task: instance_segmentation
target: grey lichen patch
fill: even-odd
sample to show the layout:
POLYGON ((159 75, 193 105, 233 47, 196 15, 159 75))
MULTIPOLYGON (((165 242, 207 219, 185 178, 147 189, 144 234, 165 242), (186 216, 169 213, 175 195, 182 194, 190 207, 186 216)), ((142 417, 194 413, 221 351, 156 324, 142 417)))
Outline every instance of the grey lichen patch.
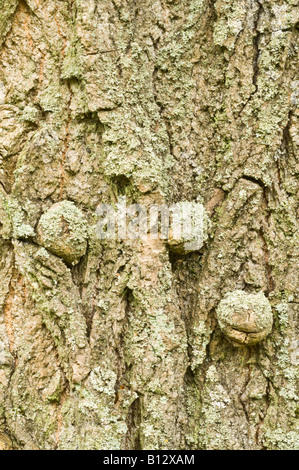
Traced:
POLYGON ((19 206, 18 202, 12 199, 8 199, 7 206, 7 211, 11 218, 12 222, 13 232, 12 234, 14 239, 24 239, 32 237, 35 235, 34 229, 28 224, 24 222, 25 215, 23 209, 19 206))
POLYGON ((42 215, 37 228, 38 236, 38 243, 46 248, 53 253, 62 258, 69 264, 74 265, 78 263, 81 257, 85 254, 87 247, 87 227, 82 212, 77 208, 73 202, 65 200, 53 205, 47 212, 42 215))
POLYGON ((16 153, 21 149, 22 145, 25 140, 26 135, 25 134, 26 127, 24 122, 20 118, 20 111, 18 107, 12 105, 4 104, 0 106, 0 119, 1 123, 0 136, 0 155, 3 159, 7 158, 16 153))
POLYGON ((186 254, 191 252, 200 250, 207 241, 211 227, 211 221, 202 203, 183 201, 172 206, 172 223, 169 238, 167 242, 170 251, 180 254, 186 254))
POLYGON ((217 20, 214 27, 214 33, 213 37, 216 45, 224 46, 231 50, 234 48, 236 40, 239 34, 242 30, 244 26, 243 25, 246 15, 246 5, 244 1, 237 2, 225 1, 216 1, 215 7, 217 14, 217 20))
POLYGON ((218 305, 217 310, 218 323, 222 331, 225 335, 233 344, 238 345, 242 344, 249 345, 253 345, 264 339, 271 331, 273 322, 273 318, 271 306, 268 300, 262 292, 254 294, 249 294, 241 290, 237 290, 232 292, 227 293, 218 305))
MULTIPOLYGON (((158 131, 155 135, 155 139, 151 142, 152 123, 149 119, 139 115, 133 116, 132 108, 136 114, 139 109, 132 106, 123 105, 121 109, 117 109, 110 113, 106 120, 100 115, 101 120, 105 123, 107 127, 103 135, 103 142, 105 159, 103 163, 104 174, 109 177, 115 177, 124 176, 133 180, 137 187, 144 182, 151 187, 159 186, 166 194, 169 182, 167 177, 173 165, 173 159, 169 152, 167 134, 165 126, 160 126, 158 131), (142 121, 142 126, 137 124, 142 121)), ((159 117, 155 106, 152 102, 147 104, 149 108, 148 114, 158 121, 159 117)))
POLYGON ((34 230, 26 221, 26 216, 25 212, 20 205, 17 200, 5 194, 4 191, 0 191, 0 235, 5 239, 26 239, 34 236, 35 234, 34 230))

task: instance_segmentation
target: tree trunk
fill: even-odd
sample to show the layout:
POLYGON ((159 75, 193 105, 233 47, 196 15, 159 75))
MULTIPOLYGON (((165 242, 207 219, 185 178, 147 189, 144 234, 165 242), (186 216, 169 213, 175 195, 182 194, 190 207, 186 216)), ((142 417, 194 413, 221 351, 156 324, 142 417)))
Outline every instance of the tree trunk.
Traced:
POLYGON ((298 449, 296 377, 298 370, 298 220, 299 211, 298 120, 298 11, 293 0, 0 0, 0 322, 0 448, 43 449, 298 449), (204 205, 210 220, 209 238, 200 250, 174 251, 164 239, 99 239, 97 228, 99 203, 115 206, 123 196, 128 204, 142 204, 148 211, 153 204, 172 204, 186 201, 204 205), (254 345, 248 340, 247 327, 236 331, 246 339, 234 342, 218 318, 223 299, 245 298, 229 309, 240 312, 255 295, 271 304, 272 331, 254 345), (72 236, 69 223, 78 231, 72 236))

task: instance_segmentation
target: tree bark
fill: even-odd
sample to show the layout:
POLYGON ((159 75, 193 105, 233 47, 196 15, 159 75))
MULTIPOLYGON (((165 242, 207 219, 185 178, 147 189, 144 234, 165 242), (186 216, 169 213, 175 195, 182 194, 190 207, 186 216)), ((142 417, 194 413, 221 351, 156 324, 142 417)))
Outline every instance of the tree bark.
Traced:
POLYGON ((36 449, 298 449, 298 403, 296 383, 298 368, 298 217, 299 213, 298 150, 298 9, 292 0, 25 0, 0 0, 0 398, 0 448, 36 449), (212 223, 209 238, 202 249, 187 253, 174 253, 164 240, 100 240, 96 233, 98 204, 116 205, 121 196, 126 196, 127 204, 170 204, 185 201, 203 203, 212 223), (270 303, 274 320, 272 332, 256 345, 234 344, 225 336, 217 321, 217 307, 226 294, 241 290, 246 295, 263 292, 270 303), (67 202, 82 215, 81 249, 73 252, 67 229, 51 244, 45 245, 47 213, 67 202))

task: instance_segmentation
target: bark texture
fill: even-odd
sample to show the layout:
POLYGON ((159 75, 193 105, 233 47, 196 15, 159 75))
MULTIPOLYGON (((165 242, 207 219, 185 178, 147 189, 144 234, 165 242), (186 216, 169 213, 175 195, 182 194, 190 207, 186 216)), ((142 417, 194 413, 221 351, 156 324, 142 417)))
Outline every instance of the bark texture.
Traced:
POLYGON ((299 447, 296 379, 298 371, 298 314, 299 298, 298 257, 299 174, 298 151, 298 9, 294 0, 0 0, 0 448, 35 449, 294 449, 299 447), (186 201, 203 203, 213 223, 210 237, 202 250, 187 254, 172 253, 162 240, 133 240, 99 241, 95 233, 97 204, 115 204, 122 194, 128 203, 157 204, 186 201), (226 294, 236 291, 252 294, 264 293, 271 305, 274 320, 272 333, 256 345, 238 347, 227 340, 217 322, 217 307, 226 294), (58 237, 51 224, 53 212, 72 222, 77 237, 69 239, 66 226, 58 237))

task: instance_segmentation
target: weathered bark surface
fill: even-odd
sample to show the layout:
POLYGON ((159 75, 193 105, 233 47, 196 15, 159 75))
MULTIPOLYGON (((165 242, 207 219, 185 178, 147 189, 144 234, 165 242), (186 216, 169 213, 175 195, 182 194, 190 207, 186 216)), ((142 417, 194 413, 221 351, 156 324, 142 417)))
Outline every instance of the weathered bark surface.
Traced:
POLYGON ((0 448, 48 449, 298 449, 296 374, 298 370, 298 217, 299 213, 298 114, 298 9, 292 0, 0 0, 0 376, 0 448), (99 203, 116 204, 119 195, 126 195, 128 203, 170 203, 187 200, 203 202, 214 225, 208 242, 202 251, 184 255, 170 254, 163 240, 100 242, 95 235, 96 209, 99 203), (255 346, 235 347, 225 338, 218 325, 216 307, 226 293, 236 290, 252 293, 263 291, 271 303, 274 319, 272 334, 255 346), (88 234, 87 252, 75 266, 40 245, 37 228, 40 217, 58 201, 72 201, 85 217, 88 234))

